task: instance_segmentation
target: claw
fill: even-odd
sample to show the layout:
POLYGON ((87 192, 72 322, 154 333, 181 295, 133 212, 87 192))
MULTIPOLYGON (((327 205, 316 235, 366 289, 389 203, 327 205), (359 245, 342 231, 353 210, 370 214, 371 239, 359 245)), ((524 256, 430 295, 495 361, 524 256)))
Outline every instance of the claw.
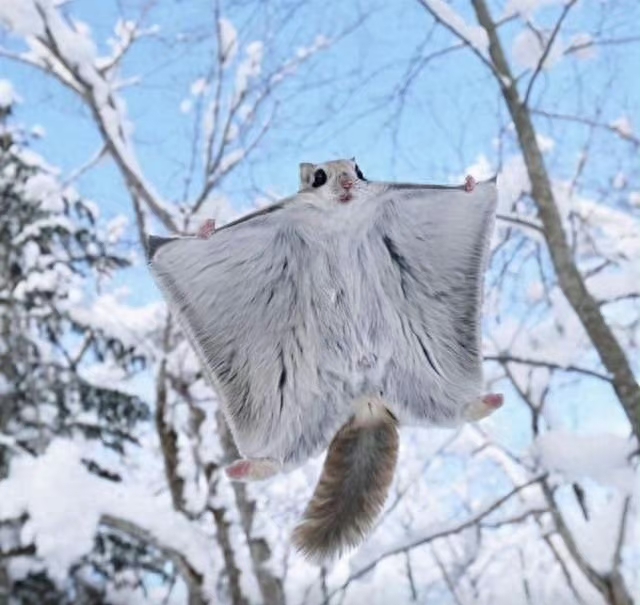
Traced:
POLYGON ((464 190, 467 192, 472 192, 474 189, 476 185, 476 181, 475 180, 472 176, 468 175, 465 180, 464 190))
POLYGON ((216 226, 215 219, 208 219, 201 225, 196 234, 197 238, 205 239, 209 238, 215 231, 216 226))

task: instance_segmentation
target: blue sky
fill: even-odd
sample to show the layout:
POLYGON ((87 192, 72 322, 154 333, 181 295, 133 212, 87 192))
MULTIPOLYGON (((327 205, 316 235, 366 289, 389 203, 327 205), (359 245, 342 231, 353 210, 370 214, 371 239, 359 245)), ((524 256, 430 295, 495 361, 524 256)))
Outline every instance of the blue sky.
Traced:
MULTIPOLYGON (((417 3, 408 1, 395 3, 331 3, 323 9, 319 2, 309 2, 296 11, 267 51, 276 57, 290 56, 294 48, 310 43, 319 32, 331 38, 360 21, 354 32, 312 62, 284 92, 279 123, 253 160, 225 183, 224 189, 239 206, 250 202, 253 183, 262 189, 274 188, 288 195, 297 187, 297 163, 356 155, 365 173, 382 180, 445 181, 464 170, 481 153, 497 164, 494 140, 499 134, 498 111, 505 115, 498 92, 486 70, 468 52, 457 52, 430 63, 408 92, 402 114, 395 114, 397 104, 388 99, 402 82, 413 55, 428 38, 430 51, 448 46, 452 38, 440 28, 432 29, 432 20, 417 3)), ((143 83, 126 92, 129 114, 134 124, 140 160, 151 181, 166 198, 178 195, 190 144, 191 116, 180 113, 179 106, 191 83, 207 69, 211 43, 206 40, 187 49, 154 41, 143 41, 128 57, 123 76, 147 74, 143 83)), ((23 122, 44 124, 48 137, 37 146, 55 163, 68 170, 80 164, 99 147, 99 138, 79 100, 43 75, 2 60, 0 73, 11 80, 25 101, 17 114, 23 122)), ((640 93, 635 72, 640 56, 621 50, 615 57, 615 65, 598 65, 599 59, 588 62, 568 61, 556 67, 552 78, 540 77, 536 93, 545 95, 545 104, 567 111, 585 111, 608 90, 616 91, 605 107, 613 120, 627 106, 638 116, 640 93), (576 83, 579 70, 589 71, 579 90, 576 83)), ((167 39, 184 30, 201 33, 214 25, 209 2, 160 2, 145 22, 159 24, 161 36, 167 39)), ((96 199, 105 211, 129 211, 129 201, 113 168, 103 166, 89 174, 81 183, 83 193, 96 199)), ((282 18, 248 2, 236 2, 223 11, 237 25, 244 42, 260 37, 269 24, 282 18)), ((74 15, 89 24, 97 40, 105 40, 118 16, 116 3, 79 1, 69 4, 74 15)), ((569 32, 589 31, 599 19, 599 3, 586 2, 576 7, 569 23, 569 32)), ((571 136, 550 160, 562 164, 574 165, 580 130, 562 125, 562 134, 571 136)), ((537 14, 538 25, 558 14, 554 9, 537 14)), ((508 46, 515 27, 505 26, 503 37, 508 46)), ((124 13, 134 17, 138 11, 131 9, 124 13)))

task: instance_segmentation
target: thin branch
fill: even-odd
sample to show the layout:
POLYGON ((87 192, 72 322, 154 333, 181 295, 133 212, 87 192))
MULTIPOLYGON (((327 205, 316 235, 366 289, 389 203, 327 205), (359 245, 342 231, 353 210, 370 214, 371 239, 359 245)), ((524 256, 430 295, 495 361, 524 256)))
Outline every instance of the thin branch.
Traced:
POLYGON ((528 105, 529 98, 536 80, 540 73, 564 21, 572 7, 576 4, 577 0, 571 0, 566 4, 564 6, 562 12, 555 26, 543 52, 539 59, 532 76, 529 81, 524 97, 523 104, 526 108, 528 105))
POLYGON ((633 144, 633 145, 640 148, 640 138, 628 132, 621 130, 610 124, 602 123, 590 118, 580 116, 563 114, 538 109, 530 108, 531 113, 552 119, 573 122, 582 124, 607 131, 618 136, 622 139, 633 144))
POLYGON ((454 27, 442 19, 438 13, 430 6, 427 0, 417 0, 419 4, 429 12, 436 22, 449 31, 474 53, 489 69, 492 72, 499 82, 501 82, 501 76, 496 67, 473 43, 454 27))
MULTIPOLYGON (((457 593, 455 585, 448 572, 443 562, 437 552, 435 545, 432 545, 431 551, 441 573, 445 581, 445 583, 456 604, 457 605, 463 605, 457 593)), ((407 552, 407 556, 409 556, 409 552, 407 552)))
POLYGON ((484 522, 480 523, 480 526, 485 529, 496 529, 508 525, 520 523, 528 518, 532 516, 537 517, 550 512, 548 508, 534 508, 526 511, 518 515, 502 519, 495 522, 484 522))
POLYGON ((7 559, 24 556, 32 556, 36 554, 36 548, 34 544, 27 544, 29 545, 13 547, 7 550, 0 549, 0 561, 7 559))
POLYGON ((72 91, 77 94, 82 95, 82 90, 72 78, 67 77, 62 73, 55 73, 54 67, 47 57, 39 57, 38 60, 28 53, 15 53, 4 48, 0 47, 0 56, 42 71, 45 75, 53 75, 57 78, 59 82, 72 91))
POLYGON ((596 46, 605 46, 614 45, 631 44, 640 42, 640 36, 627 36, 629 37, 613 38, 606 39, 602 38, 597 40, 590 40, 585 42, 573 44, 567 47, 564 52, 565 55, 570 54, 596 46))
POLYGON ((499 213, 495 214, 497 219, 504 222, 515 224, 531 229, 540 233, 544 233, 543 227, 539 223, 523 218, 519 217, 515 215, 510 215, 499 213))
POLYGON ((569 588, 576 599, 576 601, 582 605, 586 605, 584 600, 578 591, 565 561, 558 551, 557 547, 554 545, 551 536, 547 535, 543 535, 543 538, 554 556, 559 565, 563 575, 569 588))
POLYGON ((42 57, 44 67, 33 61, 25 61, 32 65, 37 66, 74 90, 85 102, 89 107, 107 148, 124 176, 128 188, 133 198, 138 198, 144 201, 153 213, 163 224, 166 228, 173 232, 177 231, 173 218, 162 202, 151 189, 131 162, 132 149, 130 143, 126 138, 122 124, 118 122, 116 134, 110 121, 103 111, 106 106, 116 116, 118 112, 118 104, 109 83, 93 65, 90 76, 80 71, 80 67, 63 53, 49 23, 50 15, 37 3, 35 7, 42 20, 44 35, 33 39, 33 43, 39 43, 42 47, 42 51, 48 53, 50 57, 42 57), (50 62, 52 58, 56 64, 50 62))
POLYGON ((130 28, 128 25, 123 25, 126 29, 126 35, 123 40, 120 40, 121 45, 114 53, 111 57, 106 60, 99 66, 98 71, 104 76, 118 66, 136 41, 144 37, 151 36, 157 31, 153 28, 147 29, 141 29, 140 26, 152 8, 154 2, 150 2, 143 5, 140 15, 136 21, 130 28))
POLYGON ((606 582, 602 575, 595 570, 582 554, 571 532, 562 515, 553 495, 553 492, 547 481, 541 481, 542 492, 548 504, 559 534, 573 560, 592 585, 603 595, 607 594, 606 582))
POLYGON ((424 536, 392 549, 382 554, 372 561, 350 575, 344 583, 330 594, 328 599, 323 602, 323 605, 328 604, 335 594, 346 589, 350 583, 365 575, 374 569, 379 563, 388 558, 423 545, 427 544, 444 537, 460 533, 466 529, 476 525, 483 519, 499 508, 514 496, 523 490, 537 483, 540 483, 547 475, 546 473, 533 478, 525 483, 514 488, 480 512, 472 516, 464 522, 447 527, 424 536))
POLYGON ((573 364, 563 365, 553 362, 541 360, 529 359, 509 354, 500 354, 498 355, 488 355, 484 356, 484 361, 495 361, 502 364, 509 363, 515 363, 528 365, 536 367, 542 367, 555 370, 578 373, 593 377, 610 383, 613 379, 609 376, 590 369, 572 365, 573 364))
POLYGON ((631 501, 631 496, 627 496, 624 501, 624 502, 616 544, 612 564, 612 569, 615 571, 619 570, 622 562, 622 549, 624 542, 631 501))
MULTIPOLYGON (((180 572, 185 582, 189 587, 191 594, 200 594, 203 581, 203 575, 191 565, 187 558, 180 552, 158 541, 156 537, 150 532, 128 520, 108 514, 104 514, 101 518, 101 524, 126 533, 154 546, 166 554, 176 566, 180 572)), ((204 598, 200 602, 205 604, 204 598)))
POLYGON ((108 149, 106 144, 103 144, 99 150, 85 163, 72 172, 62 183, 62 187, 66 187, 77 180, 87 172, 97 165, 100 161, 107 153, 108 149))
POLYGON ((597 303, 601 306, 612 304, 624 301, 636 300, 640 298, 640 293, 629 293, 606 299, 600 299, 597 303))

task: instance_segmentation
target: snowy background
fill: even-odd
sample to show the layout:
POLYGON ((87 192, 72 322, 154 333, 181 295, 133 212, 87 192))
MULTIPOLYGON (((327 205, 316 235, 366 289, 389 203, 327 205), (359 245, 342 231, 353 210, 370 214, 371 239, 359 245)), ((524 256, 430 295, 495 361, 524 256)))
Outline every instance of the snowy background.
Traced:
POLYGON ((436 0, 358 1, 0 0, 0 604, 313 604, 401 603, 514 605, 640 603, 640 532, 638 520, 640 277, 640 6, 633 0, 436 0), (325 568, 312 567, 289 549, 288 536, 314 488, 321 458, 292 474, 250 487, 228 483, 219 470, 236 452, 196 360, 172 321, 145 267, 140 242, 145 233, 191 232, 207 217, 221 222, 297 191, 298 164, 353 156, 372 180, 459 183, 468 172, 479 180, 498 173, 499 215, 486 287, 484 341, 486 390, 505 392, 506 406, 484 422, 454 431, 403 430, 400 464, 385 511, 364 547, 325 568))

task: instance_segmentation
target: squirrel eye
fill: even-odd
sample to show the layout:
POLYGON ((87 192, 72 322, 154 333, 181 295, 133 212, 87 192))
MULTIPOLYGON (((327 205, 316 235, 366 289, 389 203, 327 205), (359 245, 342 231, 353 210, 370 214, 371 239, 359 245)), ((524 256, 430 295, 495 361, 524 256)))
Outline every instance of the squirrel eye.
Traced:
POLYGON ((314 174, 314 179, 312 185, 313 188, 317 188, 323 185, 327 182, 327 176, 326 172, 322 169, 317 169, 314 174))
POLYGON ((362 172, 357 164, 356 163, 355 170, 357 178, 361 180, 366 181, 366 180, 362 172))

